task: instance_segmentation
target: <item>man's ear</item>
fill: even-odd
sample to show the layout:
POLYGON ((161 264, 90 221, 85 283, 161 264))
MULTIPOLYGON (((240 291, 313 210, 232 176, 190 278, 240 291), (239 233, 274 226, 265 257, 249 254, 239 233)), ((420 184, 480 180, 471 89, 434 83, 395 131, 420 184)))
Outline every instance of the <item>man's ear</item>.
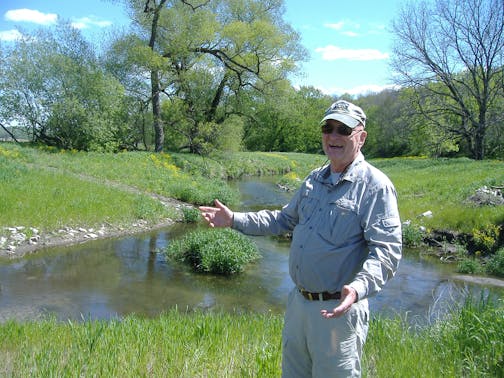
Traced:
POLYGON ((360 146, 364 145, 367 135, 367 133, 364 129, 359 135, 359 144, 360 146))

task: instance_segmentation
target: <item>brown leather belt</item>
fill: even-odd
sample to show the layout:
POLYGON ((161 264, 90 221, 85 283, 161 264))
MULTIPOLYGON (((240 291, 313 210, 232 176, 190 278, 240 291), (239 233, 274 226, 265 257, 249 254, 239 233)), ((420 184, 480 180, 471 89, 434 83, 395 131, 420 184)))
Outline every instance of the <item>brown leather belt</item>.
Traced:
POLYGON ((303 296, 305 299, 313 301, 318 300, 322 301, 331 300, 338 300, 342 297, 340 292, 330 293, 326 291, 325 292, 317 293, 310 292, 306 291, 303 289, 298 289, 299 291, 303 296))

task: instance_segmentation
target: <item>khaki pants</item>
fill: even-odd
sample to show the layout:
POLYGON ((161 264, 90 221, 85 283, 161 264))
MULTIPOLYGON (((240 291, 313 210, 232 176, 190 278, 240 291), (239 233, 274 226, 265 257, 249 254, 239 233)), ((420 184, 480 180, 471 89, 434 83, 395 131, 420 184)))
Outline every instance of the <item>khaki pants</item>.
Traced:
POLYGON ((282 338, 283 345, 282 378, 335 377, 361 377, 361 359, 363 346, 368 332, 369 311, 368 304, 366 299, 353 304, 349 312, 339 318, 327 319, 323 318, 319 312, 323 309, 332 309, 338 305, 339 300, 319 301, 310 301, 304 298, 295 288, 289 295, 282 338))

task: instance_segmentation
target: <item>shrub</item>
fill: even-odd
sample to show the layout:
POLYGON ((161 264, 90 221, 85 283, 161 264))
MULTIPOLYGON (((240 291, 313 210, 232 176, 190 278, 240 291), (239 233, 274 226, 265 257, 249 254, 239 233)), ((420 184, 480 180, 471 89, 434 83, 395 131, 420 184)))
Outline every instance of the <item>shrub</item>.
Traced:
POLYGON ((476 243, 476 248, 480 249, 486 252, 491 251, 499 238, 500 228, 499 226, 491 224, 486 224, 483 228, 479 229, 473 229, 473 238, 475 245, 476 243))
POLYGON ((504 277, 504 248, 500 248, 488 261, 486 268, 487 273, 493 275, 501 277, 504 277))
POLYGON ((459 262, 457 266, 457 270, 459 273, 468 274, 477 274, 482 272, 483 271, 483 267, 482 266, 477 259, 471 258, 466 258, 468 257, 464 258, 460 261, 459 262))
POLYGON ((420 227, 415 225, 410 222, 404 222, 402 229, 402 237, 404 246, 413 247, 419 246, 423 240, 424 233, 420 227))
POLYGON ((193 270, 197 272, 230 275, 243 271, 245 265, 259 258, 260 256, 255 244, 247 237, 231 229, 205 229, 191 232, 187 234, 182 238, 174 241, 166 248, 165 252, 169 258, 189 264, 193 270))
POLYGON ((199 220, 200 216, 200 212, 197 208, 191 207, 184 207, 186 206, 182 207, 183 219, 185 223, 195 223, 199 220))

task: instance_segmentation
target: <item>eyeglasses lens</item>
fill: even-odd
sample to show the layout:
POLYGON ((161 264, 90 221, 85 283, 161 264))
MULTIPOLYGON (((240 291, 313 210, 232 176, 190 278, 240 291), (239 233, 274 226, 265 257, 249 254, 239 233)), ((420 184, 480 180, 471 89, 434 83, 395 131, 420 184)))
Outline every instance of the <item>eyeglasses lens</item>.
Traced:
POLYGON ((333 132, 334 128, 336 128, 337 133, 343 136, 348 136, 352 134, 353 130, 353 129, 345 125, 339 125, 335 127, 330 125, 324 124, 322 127, 322 132, 325 134, 330 134, 333 132))

